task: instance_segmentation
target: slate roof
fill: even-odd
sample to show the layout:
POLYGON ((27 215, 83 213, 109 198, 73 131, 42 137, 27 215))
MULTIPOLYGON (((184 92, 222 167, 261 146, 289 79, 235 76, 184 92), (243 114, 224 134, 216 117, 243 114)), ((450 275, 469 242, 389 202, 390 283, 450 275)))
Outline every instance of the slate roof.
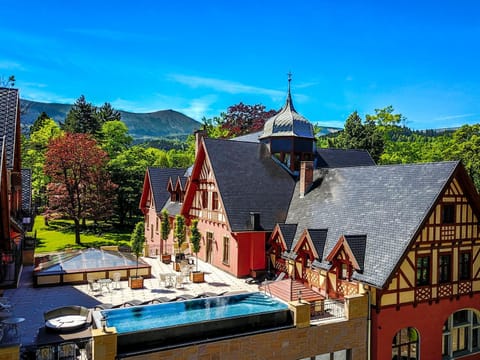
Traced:
POLYGON ((364 266, 365 254, 366 242, 367 238, 366 235, 345 235, 345 240, 349 246, 359 266, 361 271, 363 271, 364 266))
POLYGON ((262 135, 263 131, 257 131, 259 132, 255 132, 240 136, 232 138, 229 140, 235 141, 254 142, 254 143, 259 142, 259 137, 262 135))
POLYGON ((14 162, 14 154, 16 137, 17 121, 17 115, 19 100, 19 94, 17 89, 0 87, 0 139, 6 138, 6 146, 7 168, 12 170, 14 162))
POLYGON ((323 252, 324 250, 327 237, 328 231, 327 229, 308 229, 308 232, 319 257, 319 259, 323 259, 323 252))
POLYGON ((260 226, 263 230, 272 231, 276 223, 281 223, 285 221, 289 204, 295 185, 294 179, 280 166, 271 157, 265 144, 205 138, 204 143, 207 155, 213 169, 219 192, 232 231, 252 231, 250 212, 256 212, 260 213, 260 226))
POLYGON ((279 224, 279 227, 282 235, 287 247, 287 250, 290 250, 293 242, 297 227, 297 224, 279 224))
MULTIPOLYGON (((298 223, 293 247, 304 229, 328 229, 323 257, 329 254, 342 235, 364 235, 366 238, 363 273, 354 272, 353 279, 371 284, 379 288, 383 288, 387 280, 433 205, 450 179, 459 164, 458 162, 440 162, 434 163, 400 165, 353 167, 329 169, 320 185, 300 198, 298 183, 290 205, 286 223, 298 223)), ((321 266, 328 270, 328 264, 324 261, 321 266)))
POLYGON ((147 171, 149 175, 151 185, 151 189, 153 193, 153 199, 157 213, 160 213, 163 208, 167 202, 170 198, 170 194, 167 190, 167 185, 170 178, 174 181, 176 181, 177 177, 183 177, 186 172, 187 168, 166 168, 148 167, 147 171))
POLYGON ((318 168, 335 168, 355 166, 367 166, 376 165, 367 150, 345 149, 320 148, 317 149, 316 160, 317 161, 316 166, 318 168))

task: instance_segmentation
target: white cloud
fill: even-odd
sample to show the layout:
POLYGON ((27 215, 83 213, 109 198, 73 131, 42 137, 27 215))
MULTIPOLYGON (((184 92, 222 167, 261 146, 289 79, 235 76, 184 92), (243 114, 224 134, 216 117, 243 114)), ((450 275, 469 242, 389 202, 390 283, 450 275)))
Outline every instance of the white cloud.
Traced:
POLYGON ((24 66, 21 64, 17 62, 9 60, 0 60, 0 69, 9 70, 25 70, 24 66))
POLYGON ((275 90, 247 85, 232 81, 204 77, 183 75, 179 74, 173 74, 168 77, 174 81, 188 86, 194 88, 204 87, 232 94, 244 94, 265 95, 275 98, 286 96, 284 91, 275 90))
POLYGON ((466 118, 476 116, 478 116, 478 114, 474 113, 468 113, 464 114, 451 115, 445 116, 437 117, 433 120, 437 121, 452 120, 466 118))

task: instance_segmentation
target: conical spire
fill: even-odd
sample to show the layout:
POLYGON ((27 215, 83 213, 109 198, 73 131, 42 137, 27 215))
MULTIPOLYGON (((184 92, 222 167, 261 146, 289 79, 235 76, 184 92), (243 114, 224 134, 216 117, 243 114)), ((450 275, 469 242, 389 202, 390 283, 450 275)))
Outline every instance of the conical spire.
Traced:
POLYGON ((287 96, 286 103, 284 107, 285 108, 289 107, 292 110, 290 111, 295 111, 295 110, 291 96, 291 87, 292 73, 290 72, 286 75, 288 75, 288 91, 287 96))

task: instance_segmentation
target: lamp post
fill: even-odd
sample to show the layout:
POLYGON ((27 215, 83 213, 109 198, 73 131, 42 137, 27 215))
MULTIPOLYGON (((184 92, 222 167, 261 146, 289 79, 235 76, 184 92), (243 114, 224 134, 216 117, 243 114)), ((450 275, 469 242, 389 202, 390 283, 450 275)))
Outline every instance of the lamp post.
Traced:
POLYGON ((100 320, 102 328, 102 332, 106 333, 106 320, 105 316, 102 316, 101 320, 100 320))

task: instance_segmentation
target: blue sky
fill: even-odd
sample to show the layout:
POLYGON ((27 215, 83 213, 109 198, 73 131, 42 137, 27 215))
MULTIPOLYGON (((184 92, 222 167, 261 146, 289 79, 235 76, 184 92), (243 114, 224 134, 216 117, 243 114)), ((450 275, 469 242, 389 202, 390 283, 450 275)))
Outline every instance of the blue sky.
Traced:
POLYGON ((117 109, 138 112, 174 109, 199 120, 217 115, 235 103, 263 104, 269 109, 278 109, 284 104, 287 88, 287 72, 293 72, 292 95, 297 112, 319 125, 342 126, 349 114, 356 110, 363 116, 390 105, 407 118, 407 126, 417 129, 450 127, 480 122, 480 20, 480 3, 473 1, 285 1, 281 0, 203 1, 108 1, 0 1, 1 16, 0 29, 0 74, 4 79, 14 73, 22 98, 47 102, 72 103, 82 94, 96 106, 108 101, 117 109))

